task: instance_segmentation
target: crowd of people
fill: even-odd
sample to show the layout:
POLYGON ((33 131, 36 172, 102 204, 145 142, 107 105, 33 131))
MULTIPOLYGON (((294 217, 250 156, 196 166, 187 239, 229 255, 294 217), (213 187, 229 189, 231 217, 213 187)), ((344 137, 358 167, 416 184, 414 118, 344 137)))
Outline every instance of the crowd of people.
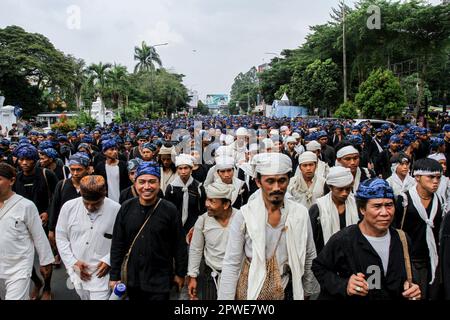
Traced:
POLYGON ((58 299, 51 290, 52 270, 62 265, 81 300, 107 300, 118 283, 126 284, 126 297, 131 300, 199 299, 204 300, 299 300, 308 299, 429 300, 450 299, 450 185, 447 167, 450 157, 450 124, 445 124, 437 136, 421 125, 383 125, 377 129, 368 121, 356 126, 352 121, 309 119, 273 119, 256 116, 228 117, 207 117, 165 119, 83 128, 64 134, 58 132, 16 131, 8 138, 0 139, 0 284, 6 300, 45 300, 58 299))

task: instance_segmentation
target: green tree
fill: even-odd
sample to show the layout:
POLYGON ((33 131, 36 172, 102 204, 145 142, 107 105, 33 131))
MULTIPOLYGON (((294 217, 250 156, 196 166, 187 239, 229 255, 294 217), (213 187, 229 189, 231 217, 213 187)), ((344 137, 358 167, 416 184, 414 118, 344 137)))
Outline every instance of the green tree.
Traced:
MULTIPOLYGON (((47 38, 40 34, 27 32, 23 29, 17 26, 9 26, 0 30, 0 86, 4 92, 7 104, 19 105, 23 108, 25 117, 35 114, 44 109, 48 101, 45 101, 44 96, 51 96, 45 93, 52 92, 58 92, 59 98, 71 98, 71 84, 73 80, 72 67, 72 60, 62 52, 56 49, 53 45, 47 38)), ((65 104, 71 104, 73 101, 66 101, 65 104)))
POLYGON ((349 100, 346 102, 341 104, 338 109, 334 112, 334 117, 342 119, 354 119, 358 117, 358 112, 351 101, 349 100))
POLYGON ((113 104, 113 107, 119 109, 122 105, 125 109, 126 99, 128 95, 130 83, 129 80, 127 68, 125 66, 114 64, 114 66, 108 71, 107 76, 107 81, 109 92, 110 92, 113 104))
POLYGON ((83 88, 86 84, 88 79, 88 72, 85 61, 81 59, 72 58, 73 64, 73 79, 72 86, 75 97, 76 103, 76 110, 79 111, 81 110, 82 94, 83 88))
POLYGON ((135 73, 145 71, 155 71, 155 63, 161 67, 162 66, 162 62, 159 55, 156 50, 155 47, 149 46, 144 41, 141 43, 141 47, 136 46, 135 49, 134 60, 138 61, 135 67, 134 71, 135 73))
POLYGON ((334 110, 341 99, 339 82, 340 78, 340 72, 338 66, 330 59, 323 61, 317 59, 312 64, 308 65, 305 71, 300 73, 296 71, 292 77, 292 81, 290 86, 291 90, 291 99, 298 102, 300 105, 304 105, 310 108, 310 110, 317 108, 324 112, 325 115, 329 115, 334 110))
POLYGON ((198 106, 196 110, 196 112, 202 115, 209 115, 209 110, 206 104, 204 104, 200 99, 198 102, 198 106))
MULTIPOLYGON (((418 72, 406 77, 401 79, 401 85, 405 92, 406 97, 408 105, 417 105, 417 99, 420 97, 418 96, 419 90, 419 85, 420 81, 418 72)), ((425 84, 425 93, 422 97, 422 102, 421 100, 420 105, 424 105, 425 101, 425 97, 427 97, 428 101, 432 101, 432 95, 427 84, 425 84)))
POLYGON ((235 114, 239 113, 240 108, 246 110, 253 108, 258 103, 257 98, 259 94, 259 90, 257 72, 256 68, 252 67, 250 70, 245 73, 239 73, 235 78, 231 90, 229 105, 229 109, 231 114, 235 114))
POLYGON ((390 117, 397 116, 401 114, 407 105, 407 101, 404 91, 401 87, 398 79, 393 74, 390 70, 377 69, 373 71, 365 82, 361 84, 359 91, 355 98, 355 107, 359 108, 365 116, 369 118, 386 119, 390 117))

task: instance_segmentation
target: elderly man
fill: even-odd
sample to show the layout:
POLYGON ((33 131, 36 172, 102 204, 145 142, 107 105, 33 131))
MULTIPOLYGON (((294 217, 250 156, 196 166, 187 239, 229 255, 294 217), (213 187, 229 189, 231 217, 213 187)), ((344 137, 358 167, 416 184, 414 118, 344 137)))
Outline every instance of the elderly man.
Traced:
POLYGON ((412 276, 409 258, 409 251, 405 232, 395 230, 391 225, 393 221, 395 209, 394 202, 394 195, 391 187, 383 179, 369 179, 360 184, 356 195, 357 207, 363 218, 358 224, 347 227, 333 235, 313 263, 312 269, 321 287, 320 299, 328 299, 377 300, 420 299, 421 295, 419 286, 412 283, 412 276))
POLYGON ((413 169, 413 174, 417 182, 416 186, 411 188, 403 194, 398 196, 396 209, 397 213, 395 217, 396 226, 406 232, 411 239, 411 252, 412 266, 417 273, 419 285, 424 299, 431 300, 439 299, 440 273, 438 254, 439 250, 439 234, 444 212, 443 209, 443 204, 436 192, 438 189, 443 171, 441 165, 435 160, 426 158, 415 161, 413 169))
POLYGON ((110 252, 112 235, 114 224, 120 205, 106 197, 106 184, 103 176, 86 176, 80 180, 81 197, 66 202, 62 207, 56 228, 56 242, 61 258, 65 265, 70 278, 81 300, 107 300, 110 294, 109 287, 110 252))
POLYGON ((204 211, 206 196, 204 187, 192 177, 192 169, 194 164, 194 160, 192 156, 185 154, 181 154, 176 157, 175 164, 177 171, 177 175, 176 177, 167 188, 165 192, 165 199, 169 201, 175 205, 179 211, 185 233, 188 233, 189 231, 194 225, 197 219, 204 211))
POLYGON ((253 161, 257 175, 257 182, 260 190, 253 194, 251 200, 236 213, 230 225, 229 238, 222 266, 221 282, 217 298, 230 300, 234 299, 243 300, 269 299, 274 300, 293 299, 300 300, 318 292, 318 286, 310 268, 312 261, 316 255, 312 231, 307 209, 290 198, 285 196, 289 182, 289 173, 292 169, 292 163, 288 156, 280 153, 265 153, 254 156, 253 161))
POLYGON ((368 179, 375 177, 375 173, 371 170, 364 168, 360 167, 360 156, 359 152, 350 142, 344 142, 337 146, 336 161, 336 166, 342 166, 351 170, 351 172, 354 177, 353 191, 355 192, 358 188, 360 183, 368 179))
POLYGON ((37 208, 31 201, 13 192, 11 187, 15 184, 16 172, 13 167, 5 163, 0 163, 0 286, 6 289, 6 295, 1 299, 10 300, 28 300, 30 288, 30 277, 32 273, 35 250, 36 247, 41 267, 41 273, 45 275, 50 273, 54 260, 50 245, 44 232, 37 208))
POLYGON ((316 204, 311 207, 309 211, 314 237, 317 253, 319 254, 332 235, 348 226, 358 223, 359 219, 358 211, 356 207, 355 199, 352 193, 353 179, 350 169, 337 166, 331 168, 326 180, 326 183, 330 191, 327 195, 317 199, 316 204))
POLYGON ((217 300, 217 291, 220 281, 220 274, 222 270, 222 264, 228 239, 229 227, 231 221, 237 210, 231 206, 233 187, 219 182, 216 182, 206 187, 206 194, 207 196, 205 206, 208 212, 199 217, 195 225, 192 239, 190 245, 189 254, 188 275, 190 278, 188 285, 188 289, 191 299, 217 300), (205 263, 203 270, 201 270, 201 262, 204 257, 205 263))
POLYGON ((295 200, 303 205, 308 209, 314 204, 316 203, 316 200, 324 195, 324 190, 325 178, 316 174, 317 161, 317 157, 312 151, 306 151, 300 155, 298 160, 300 172, 300 174, 294 177, 289 183, 288 192, 293 196, 295 200))
POLYGON ((127 293, 130 300, 169 300, 172 278, 180 291, 183 287, 187 269, 187 246, 180 216, 176 207, 166 200, 159 198, 161 170, 156 163, 143 163, 139 165, 135 175, 135 186, 140 197, 131 199, 123 204, 117 216, 114 227, 111 254, 110 288, 112 288, 120 281, 125 282, 127 286, 127 293))

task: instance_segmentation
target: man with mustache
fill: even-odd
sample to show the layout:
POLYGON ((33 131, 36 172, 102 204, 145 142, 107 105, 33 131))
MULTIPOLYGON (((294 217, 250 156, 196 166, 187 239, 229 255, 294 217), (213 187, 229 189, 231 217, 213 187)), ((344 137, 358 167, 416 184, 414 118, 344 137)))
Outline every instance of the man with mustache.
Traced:
POLYGON ((292 169, 292 161, 287 155, 280 153, 263 153, 255 156, 252 161, 257 177, 256 181, 260 189, 252 195, 247 205, 242 206, 231 222, 229 233, 229 238, 222 266, 222 274, 218 294, 218 300, 259 300, 302 300, 318 292, 319 288, 311 270, 312 261, 316 255, 311 226, 307 209, 290 198, 285 196, 289 182, 289 174, 292 169))

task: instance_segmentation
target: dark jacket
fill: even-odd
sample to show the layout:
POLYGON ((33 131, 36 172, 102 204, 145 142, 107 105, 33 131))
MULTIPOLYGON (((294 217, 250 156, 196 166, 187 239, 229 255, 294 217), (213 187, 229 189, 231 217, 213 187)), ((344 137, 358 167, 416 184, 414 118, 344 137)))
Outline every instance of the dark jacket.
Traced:
POLYGON ((32 201, 36 206, 38 210, 39 214, 46 212, 48 213, 48 211, 54 192, 56 186, 58 181, 56 175, 51 171, 47 169, 39 168, 35 168, 35 173, 34 177, 32 190, 32 194, 31 198, 27 196, 27 192, 23 182, 25 178, 23 172, 19 172, 17 175, 15 184, 13 190, 18 194, 32 201), (45 177, 44 174, 44 169, 45 171, 45 177))
POLYGON ((287 150, 283 150, 283 152, 282 153, 286 155, 291 159, 292 163, 292 172, 295 172, 299 164, 298 163, 298 158, 299 156, 297 152, 295 150, 291 156, 287 150))
MULTIPOLYGON (((119 168, 119 172, 120 178, 119 177, 120 183, 120 190, 122 191, 131 185, 131 182, 128 176, 128 174, 127 163, 123 161, 119 160, 119 165, 118 163, 119 168)), ((95 168, 95 174, 103 176, 106 182, 107 182, 107 178, 106 169, 105 164, 106 166, 106 162, 100 162, 95 168)))
MULTIPOLYGON (((181 218, 175 206, 166 200, 162 199, 158 207, 149 220, 135 244, 131 252, 128 264, 128 286, 152 293, 166 293, 170 291, 173 273, 184 278, 187 272, 188 257, 185 236, 181 223, 181 218)), ((111 263, 110 280, 116 281, 121 279, 121 264, 133 241, 146 218, 144 210, 140 204, 138 198, 134 198, 124 203, 118 213, 114 227, 111 250, 111 263)))
MULTIPOLYGON (((187 234, 194 225, 197 220, 198 216, 202 215, 205 211, 206 192, 203 186, 199 182, 194 179, 193 183, 188 187, 189 197, 188 212, 188 216, 183 228, 186 234, 187 234)), ((165 193, 165 199, 173 203, 178 210, 181 218, 182 214, 183 192, 181 187, 174 187, 171 184, 167 186, 165 193)))
POLYGON ((377 175, 377 176, 381 174, 383 179, 385 179, 389 178, 392 174, 391 168, 391 164, 390 160, 392 156, 396 154, 397 153, 392 153, 390 149, 384 149, 378 156, 375 162, 374 163, 374 168, 377 175))
POLYGON ((192 171, 192 176, 193 178, 203 184, 206 179, 210 166, 203 164, 201 164, 197 169, 192 171))
POLYGON ((407 278, 402 244, 396 229, 390 228, 391 239, 389 257, 389 262, 386 275, 384 273, 381 259, 365 237, 361 232, 358 225, 352 225, 333 235, 318 256, 313 262, 312 266, 312 270, 321 287, 321 291, 319 299, 341 299, 364 300, 399 300, 404 299, 402 295, 404 284, 407 278), (351 296, 347 296, 347 286, 349 278, 354 274, 361 273, 365 274, 367 280, 374 274, 370 272, 370 266, 379 266, 381 280, 379 289, 370 289, 367 297, 351 296))
MULTIPOLYGON (((249 196, 250 196, 259 189, 256 183, 256 179, 252 177, 250 177, 249 180, 249 189, 248 187, 249 192, 249 196)), ((238 179, 239 179, 245 182, 245 172, 241 169, 239 169, 238 174, 238 179)))
POLYGON ((242 186, 240 192, 239 190, 239 194, 236 199, 232 205, 232 207, 238 210, 242 207, 240 206, 246 205, 250 196, 249 191, 249 190, 246 184, 244 183, 242 186))
MULTIPOLYGON (((317 204, 313 204, 309 210, 309 214, 313 233, 316 250, 317 254, 319 254, 322 250, 324 246, 324 242, 322 226, 320 219, 320 212, 319 208, 317 204)), ((339 215, 340 223, 340 228, 341 230, 346 227, 346 219, 345 210, 343 213, 339 215)))
POLYGON ((62 207, 66 202, 80 197, 80 193, 77 191, 72 182, 72 179, 66 179, 64 180, 60 180, 56 186, 53 198, 48 212, 49 216, 49 231, 55 231, 56 226, 60 211, 62 207))
POLYGON ((336 155, 335 149, 332 147, 328 145, 327 145, 321 150, 322 160, 325 162, 331 167, 335 165, 336 155))

